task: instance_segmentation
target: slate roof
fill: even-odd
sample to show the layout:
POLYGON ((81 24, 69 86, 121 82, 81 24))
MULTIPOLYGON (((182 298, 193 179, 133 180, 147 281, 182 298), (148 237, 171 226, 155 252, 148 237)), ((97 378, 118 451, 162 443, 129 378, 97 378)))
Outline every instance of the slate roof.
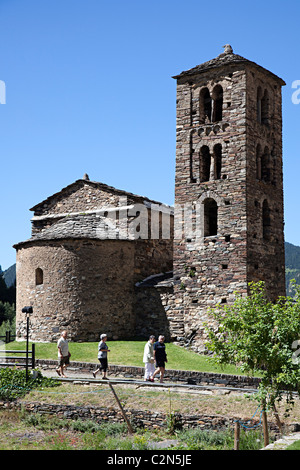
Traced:
MULTIPOLYGON (((263 67, 237 54, 227 51, 229 52, 224 52, 215 58, 194 67, 177 75, 172 77, 176 79, 190 76, 196 74, 205 72, 211 69, 219 67, 223 67, 229 64, 239 64, 250 65, 261 70, 270 75, 278 81, 280 81, 281 85, 285 85, 285 82, 279 77, 263 67)), ((230 45, 229 47, 230 49, 232 50, 230 45)), ((223 46, 226 48, 228 46, 223 46)))
MULTIPOLYGON (((35 234, 29 239, 14 245, 14 247, 20 246, 29 242, 48 240, 77 239, 96 239, 100 240, 107 239, 120 239, 120 229, 108 219, 96 214, 80 214, 82 215, 68 216, 63 218, 44 230, 35 234)), ((130 239, 129 235, 126 239, 130 239)))
POLYGON ((136 287, 156 287, 154 288, 161 287, 172 287, 174 284, 175 279, 173 275, 173 271, 169 271, 171 272, 156 274, 148 277, 142 281, 136 284, 136 287))
POLYGON ((64 197, 68 193, 73 191, 77 187, 81 185, 86 184, 107 192, 120 196, 126 196, 131 199, 138 203, 142 203, 146 202, 154 204, 158 204, 163 206, 170 207, 166 204, 150 199, 146 197, 134 194, 123 190, 117 189, 113 187, 100 182, 92 181, 86 178, 82 178, 77 180, 74 182, 63 188, 59 191, 53 194, 41 202, 37 204, 30 209, 31 211, 35 211, 45 204, 49 203, 54 199, 59 199, 64 197))

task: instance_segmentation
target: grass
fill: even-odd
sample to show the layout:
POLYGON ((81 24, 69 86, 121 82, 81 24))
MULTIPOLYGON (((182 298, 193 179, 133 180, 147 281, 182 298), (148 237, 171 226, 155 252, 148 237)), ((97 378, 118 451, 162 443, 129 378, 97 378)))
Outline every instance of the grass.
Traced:
MULTIPOLYGON (((221 373, 237 375, 242 375, 240 370, 232 366, 227 366, 222 369, 216 365, 206 355, 200 355, 188 350, 182 348, 172 343, 166 343, 166 349, 168 357, 167 369, 184 370, 191 370, 195 371, 221 373)), ((119 365, 136 366, 143 367, 143 352, 145 341, 108 341, 107 343, 111 351, 108 358, 109 364, 119 365)), ((78 362, 85 362, 98 363, 97 356, 97 352, 98 342, 84 342, 80 343, 70 342, 69 347, 71 354, 71 361, 78 362)), ((57 348, 56 343, 35 343, 36 353, 36 359, 42 359, 57 360, 57 348)), ((6 345, 2 345, 0 349, 15 350, 25 350, 26 346, 26 342, 19 342, 15 341, 6 345)))
POLYGON ((299 440, 297 441, 296 441, 292 444, 287 447, 286 450, 300 450, 300 440, 299 440))
MULTIPOLYGON (((68 419, 29 413, 24 411, 17 411, 9 412, 5 410, 0 410, 0 450, 144 450, 153 448, 155 443, 169 440, 173 441, 173 447, 166 447, 170 449, 199 450, 231 450, 233 446, 233 431, 229 428, 219 432, 209 430, 205 431, 198 429, 179 431, 171 435, 165 430, 159 430, 153 431, 136 429, 133 436, 128 436, 126 426, 122 423, 97 423, 86 420, 79 420, 73 421, 68 419)), ((260 432, 241 433, 241 450, 245 449, 254 450, 263 446, 262 437, 260 432)))

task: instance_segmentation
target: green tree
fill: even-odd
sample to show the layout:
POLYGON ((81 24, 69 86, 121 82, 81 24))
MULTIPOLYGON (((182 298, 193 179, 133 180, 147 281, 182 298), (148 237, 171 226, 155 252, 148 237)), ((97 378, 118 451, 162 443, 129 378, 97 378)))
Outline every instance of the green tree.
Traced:
POLYGON ((261 381, 256 398, 262 405, 265 410, 276 409, 275 404, 284 398, 289 408, 294 402, 294 391, 299 394, 300 374, 300 354, 300 340, 298 345, 300 330, 300 288, 296 287, 297 294, 294 299, 282 297, 273 303, 268 300, 265 291, 263 282, 250 284, 250 292, 247 297, 237 296, 233 305, 212 309, 211 314, 215 323, 215 327, 207 326, 208 338, 207 347, 213 354, 213 360, 222 365, 231 364, 238 365, 245 374, 252 375, 259 373, 261 381))
POLYGON ((4 302, 8 302, 11 304, 15 304, 16 302, 16 286, 15 284, 9 287, 8 288, 4 279, 3 275, 0 274, 0 301, 4 302))

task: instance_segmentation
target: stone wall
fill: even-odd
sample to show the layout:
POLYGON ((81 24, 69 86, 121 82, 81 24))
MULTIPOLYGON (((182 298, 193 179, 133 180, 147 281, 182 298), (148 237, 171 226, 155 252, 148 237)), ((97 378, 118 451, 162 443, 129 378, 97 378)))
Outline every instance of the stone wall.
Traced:
POLYGON ((210 307, 233 303, 237 292, 244 296, 249 294, 249 282, 261 280, 266 282, 267 292, 271 298, 285 294, 284 277, 283 211, 282 168, 281 89, 283 81, 264 69, 229 52, 209 62, 177 76, 177 112, 176 145, 174 268, 174 298, 181 307, 180 314, 184 320, 185 337, 194 336, 193 346, 196 351, 204 352, 206 338, 204 324, 211 321, 208 312, 210 307), (269 120, 258 122, 258 108, 257 91, 259 86, 269 91, 269 120), (258 177, 258 168, 264 158, 258 163, 256 152, 257 142, 263 150, 268 146, 270 157, 265 169, 258 177), (210 95, 212 109, 216 109, 218 98, 215 91, 223 87, 221 114, 214 116, 203 97, 210 95), (267 182, 264 175, 270 171, 271 177, 267 182), (268 203, 268 212, 263 208, 265 199, 268 203))
POLYGON ((30 318, 30 338, 34 341, 54 341, 58 339, 62 330, 67 328, 71 341, 98 341, 100 332, 105 332, 112 338, 122 334, 124 338, 132 336, 135 328, 135 320, 132 306, 134 291, 134 245, 129 242, 123 241, 64 240, 66 241, 40 242, 32 246, 26 246, 18 250, 17 259, 17 335, 19 339, 24 338, 25 334, 25 318, 21 311, 22 307, 26 305, 33 305, 33 314, 30 318), (43 279, 42 285, 36 285, 35 274, 37 268, 43 269, 43 279))
MULTIPOLYGON (((48 414, 52 414, 60 418, 72 419, 93 420, 99 424, 108 423, 125 423, 122 413, 118 410, 116 405, 115 410, 113 407, 107 408, 92 406, 87 407, 71 405, 44 404, 36 402, 27 402, 23 401, 16 405, 11 405, 0 403, 0 407, 8 408, 9 406, 13 408, 19 407, 31 413, 48 414)), ((191 415, 174 413, 173 420, 176 429, 198 428, 206 430, 221 430, 225 428, 232 428, 233 433, 236 418, 212 415, 191 415)), ((163 413, 140 410, 128 409, 126 414, 131 424, 136 431, 137 428, 158 429, 168 429, 169 414, 163 413)), ((277 426, 273 423, 269 423, 269 427, 273 430, 278 431, 277 426)), ((256 425, 259 423, 257 419, 253 419, 248 425, 256 425)))
POLYGON ((264 73, 252 69, 247 71, 247 188, 247 245, 248 277, 249 281, 255 281, 264 280, 266 284, 266 289, 271 299, 286 295, 285 286, 285 259, 283 223, 284 208, 283 204, 282 141, 282 115, 281 108, 282 104, 281 87, 276 79, 266 78, 264 73), (258 122, 257 115, 257 89, 268 90, 268 119, 263 122, 258 122), (264 200, 267 204, 266 225, 264 234, 264 200), (263 164, 262 158, 268 160, 263 164))
POLYGON ((165 241, 155 240, 151 241, 145 240, 128 241, 124 240, 83 240, 41 241, 27 244, 17 250, 17 335, 19 339, 24 338, 26 333, 26 320, 21 311, 24 306, 33 305, 33 314, 30 319, 30 336, 33 341, 56 341, 63 329, 67 329, 72 341, 97 341, 101 332, 107 333, 111 339, 136 337, 135 283, 144 277, 153 274, 159 269, 169 269, 172 264, 172 245, 169 240, 165 241), (36 284, 36 269, 43 270, 43 284, 36 284))
POLYGON ((245 130, 246 110, 246 73, 233 67, 209 71, 209 75, 205 74, 179 79, 177 86, 177 136, 175 205, 183 208, 190 205, 194 215, 194 231, 187 233, 185 221, 175 211, 174 272, 179 278, 174 285, 174 295, 181 303, 186 336, 196 334, 194 343, 200 350, 204 349, 203 343, 205 339, 204 323, 209 320, 207 313, 208 309, 222 303, 232 303, 236 291, 247 294, 247 259, 246 236, 247 227, 246 206, 246 134, 245 130), (207 86, 211 93, 216 83, 222 85, 224 91, 223 100, 223 122, 199 124, 199 95, 202 88, 207 86), (207 145, 212 153, 216 144, 222 145, 222 165, 220 178, 202 182, 199 173, 199 155, 201 147, 207 145), (216 201, 218 208, 217 233, 213 235, 206 235, 204 205, 209 198, 216 201), (195 160, 192 175, 190 169, 195 160))

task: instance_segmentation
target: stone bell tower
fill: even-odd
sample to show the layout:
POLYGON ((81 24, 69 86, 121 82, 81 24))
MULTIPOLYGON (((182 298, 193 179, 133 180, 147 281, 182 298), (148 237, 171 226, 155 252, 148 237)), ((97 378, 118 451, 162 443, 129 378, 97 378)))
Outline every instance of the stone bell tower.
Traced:
POLYGON ((207 308, 233 302, 236 292, 247 295, 250 281, 265 281, 267 292, 271 299, 285 294, 285 271, 283 221, 282 131, 281 87, 285 84, 283 80, 264 68, 234 53, 230 45, 226 45, 223 52, 216 58, 197 66, 174 77, 177 81, 176 171, 175 184, 175 229, 174 252, 175 295, 178 311, 183 318, 186 336, 194 339, 194 348, 201 352, 203 346, 204 323, 207 319, 207 308))

